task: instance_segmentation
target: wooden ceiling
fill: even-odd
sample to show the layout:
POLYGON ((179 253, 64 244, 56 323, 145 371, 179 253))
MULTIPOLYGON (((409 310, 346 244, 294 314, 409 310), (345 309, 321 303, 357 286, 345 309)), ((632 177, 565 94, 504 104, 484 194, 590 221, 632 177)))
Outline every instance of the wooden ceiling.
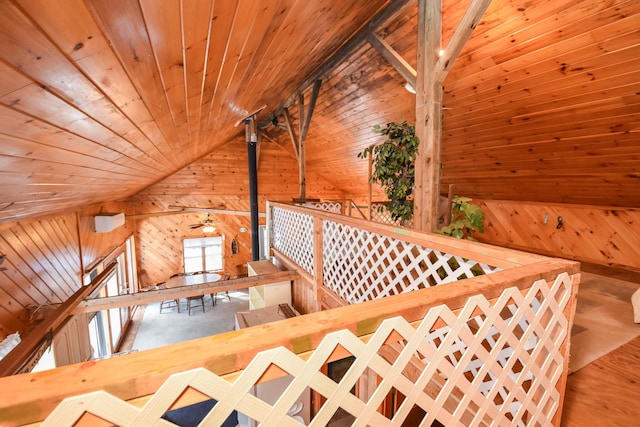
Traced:
MULTIPOLYGON (((242 134, 236 122, 266 103, 266 119, 294 94, 308 78, 388 5, 409 4, 375 31, 415 68, 417 24, 415 1, 369 0, 181 0, 0 0, 0 223, 66 210, 92 203, 124 199, 170 175, 242 134)), ((640 207, 640 152, 638 145, 640 106, 640 2, 604 0, 494 0, 444 83, 442 187, 454 182, 461 194, 486 198, 640 207)), ((402 118, 414 121, 416 98, 404 89, 405 81, 370 44, 360 43, 322 77, 323 82, 307 139, 307 170, 325 178, 350 197, 366 194, 367 164, 355 154, 378 140, 371 127, 402 118)), ((443 0, 443 38, 445 45, 472 0, 443 0)), ((268 126, 263 130, 284 147, 291 145, 282 127, 268 126)))

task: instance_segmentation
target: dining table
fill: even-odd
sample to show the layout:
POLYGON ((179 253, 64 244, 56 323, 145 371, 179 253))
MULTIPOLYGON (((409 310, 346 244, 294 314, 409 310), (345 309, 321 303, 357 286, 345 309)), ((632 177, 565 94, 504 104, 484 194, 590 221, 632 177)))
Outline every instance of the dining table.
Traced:
POLYGON ((221 275, 216 273, 205 273, 207 274, 186 275, 182 275, 173 277, 169 279, 165 282, 165 288, 172 288, 197 285, 201 284, 217 282, 221 279, 221 275))

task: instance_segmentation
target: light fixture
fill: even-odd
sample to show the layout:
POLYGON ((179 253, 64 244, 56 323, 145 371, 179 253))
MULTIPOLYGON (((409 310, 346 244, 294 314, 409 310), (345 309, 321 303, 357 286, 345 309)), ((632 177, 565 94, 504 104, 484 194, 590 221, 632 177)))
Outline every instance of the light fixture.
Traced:
POLYGON ((446 52, 442 49, 440 49, 438 53, 438 56, 442 57, 445 53, 446 52))
POLYGON ((211 233, 215 231, 215 227, 211 225, 207 225, 202 228, 203 233, 211 233))
POLYGON ((405 86, 404 87, 407 91, 413 94, 416 94, 416 89, 410 84, 412 83, 406 82, 405 86))
POLYGON ((248 228, 243 226, 244 227, 240 227, 239 230, 242 233, 244 233, 248 231, 248 228))

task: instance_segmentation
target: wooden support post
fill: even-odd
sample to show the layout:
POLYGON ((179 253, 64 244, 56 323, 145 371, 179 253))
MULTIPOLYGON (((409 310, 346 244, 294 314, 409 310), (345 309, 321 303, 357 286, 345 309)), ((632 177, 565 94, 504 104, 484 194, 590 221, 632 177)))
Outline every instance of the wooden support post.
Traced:
POLYGON ((414 228, 423 231, 434 231, 437 227, 441 161, 440 156, 442 137, 442 113, 443 81, 492 0, 472 0, 464 16, 455 31, 446 49, 441 52, 442 36, 442 0, 418 0, 418 39, 416 93, 416 134, 420 141, 418 153, 416 160, 415 189, 414 228))
POLYGON ((443 222, 443 226, 445 226, 449 225, 451 221, 452 205, 452 200, 455 194, 455 185, 450 183, 449 187, 447 200, 447 204, 443 209, 443 216, 444 220, 443 222))
POLYGON ((416 100, 416 134, 420 141, 416 162, 414 222, 414 228, 423 231, 433 231, 437 226, 438 201, 439 197, 441 128, 442 100, 442 82, 436 79, 435 69, 442 40, 441 0, 419 0, 418 23, 418 48, 416 100))

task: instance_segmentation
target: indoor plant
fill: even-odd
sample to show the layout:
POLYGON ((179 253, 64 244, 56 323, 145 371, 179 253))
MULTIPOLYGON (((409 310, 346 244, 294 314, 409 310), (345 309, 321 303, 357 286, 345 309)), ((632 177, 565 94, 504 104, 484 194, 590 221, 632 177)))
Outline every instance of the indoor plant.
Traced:
POLYGON ((479 206, 471 203, 472 199, 461 196, 454 196, 452 200, 451 216, 451 220, 449 224, 437 230, 438 233, 458 238, 465 238, 471 240, 475 240, 472 233, 477 232, 484 233, 484 222, 485 214, 479 206))
POLYGON ((413 193, 415 173, 415 160, 418 149, 419 141, 416 135, 414 126, 402 121, 401 123, 391 122, 384 127, 374 126, 374 132, 386 136, 386 140, 381 144, 369 147, 358 154, 359 159, 371 155, 373 170, 370 182, 380 184, 384 190, 389 200, 385 205, 394 221, 410 221, 413 215, 413 193))

